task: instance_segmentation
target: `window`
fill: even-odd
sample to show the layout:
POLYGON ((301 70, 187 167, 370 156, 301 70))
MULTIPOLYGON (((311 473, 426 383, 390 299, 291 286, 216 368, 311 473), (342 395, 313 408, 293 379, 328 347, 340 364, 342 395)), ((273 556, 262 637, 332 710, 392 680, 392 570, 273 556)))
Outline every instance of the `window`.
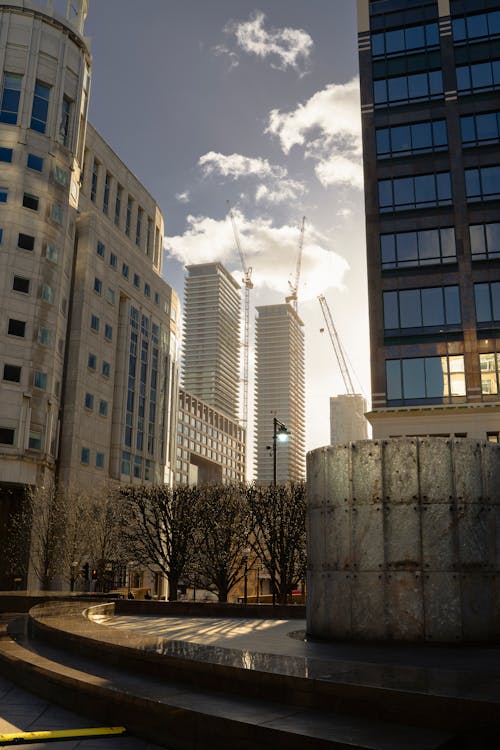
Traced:
POLYGON ((394 156, 400 156, 446 150, 448 146, 447 141, 446 120, 437 120, 430 122, 424 122, 378 129, 376 131, 377 154, 378 158, 388 158, 394 156))
POLYGON ((436 173, 378 181, 380 212, 385 212, 411 210, 451 204, 451 193, 450 172, 436 173))
POLYGON ((135 287, 139 288, 140 286, 140 277, 138 274, 134 273, 133 278, 133 283, 135 287))
POLYGON ((13 150, 10 148, 0 147, 0 162, 10 163, 12 162, 13 150))
POLYGON ((462 141, 463 146, 466 147, 497 143, 500 141, 500 111, 481 114, 463 116, 460 118, 462 141))
POLYGON ((99 317, 93 314, 91 316, 91 321, 90 326, 92 331, 98 332, 99 330, 100 325, 100 321, 99 317))
POLYGON ((46 131, 50 92, 50 87, 40 81, 36 81, 34 94, 30 128, 44 134, 46 131))
POLYGON ((0 244, 2 243, 3 237, 3 230, 0 226, 0 244))
POLYGON ((124 263, 122 265, 122 276, 126 279, 128 280, 129 276, 129 268, 128 264, 124 263))
POLYGON ((96 452, 96 468, 104 468, 105 464, 105 454, 101 452, 96 452))
POLYGON ((43 158, 32 154, 28 154, 27 161, 27 167, 38 172, 42 172, 43 168, 43 158))
POLYGON ((493 166, 465 170, 466 190, 466 194, 468 202, 480 202, 484 200, 494 200, 500 198, 500 166, 493 166))
POLYGON ((40 326, 38 330, 38 343, 42 345, 49 346, 51 345, 52 337, 52 331, 46 327, 40 326))
POLYGON ((412 102, 424 101, 438 99, 443 97, 443 79, 441 70, 414 73, 409 75, 386 78, 374 81, 374 103, 376 108, 386 107, 387 105, 400 106, 412 102))
POLYGON ((17 125, 17 121, 22 81, 22 76, 20 75, 5 73, 3 79, 2 97, 0 107, 0 122, 17 125))
POLYGON ((475 302, 476 312, 476 319, 478 324, 496 322, 500 322, 500 282, 494 282, 490 283, 479 283, 474 285, 475 302))
POLYGON ((45 301, 51 304, 54 304, 55 294, 53 288, 48 285, 44 284, 41 288, 41 298, 45 301))
POLYGON ((500 60, 489 60, 489 61, 456 67, 457 85, 458 94, 469 94, 484 91, 489 91, 497 89, 500 85, 500 60))
POLYGON ((131 466, 131 461, 130 452, 126 451, 122 451, 121 470, 121 474, 124 475, 130 476, 131 466))
POLYGON ((8 188, 6 187, 0 187, 0 203, 6 203, 8 199, 8 188))
POLYGON ((104 334, 106 339, 108 340, 112 340, 113 334, 113 329, 111 325, 109 324, 105 324, 105 330, 104 334))
POLYGON ((97 246, 96 250, 97 254, 100 258, 104 258, 105 256, 105 246, 102 242, 98 241, 97 242, 97 246))
POLYGON ((10 428, 0 427, 0 444, 9 445, 14 445, 15 430, 10 428))
POLYGON ((27 235, 19 232, 18 239, 18 248, 24 249, 32 251, 34 249, 35 239, 33 236, 27 235))
POLYGON ((414 404, 429 402, 434 403, 442 403, 448 401, 455 396, 462 397, 466 395, 464 365, 464 356, 425 357, 386 361, 387 391, 387 405, 414 404))
POLYGON ((104 400, 100 400, 99 405, 99 414, 102 416, 107 416, 108 410, 108 405, 107 401, 104 400))
POLYGON ((500 354, 496 353, 479 354, 481 377, 481 390, 483 395, 496 395, 499 393, 500 373, 500 354))
POLYGON ((70 129, 72 102, 67 96, 64 96, 61 107, 61 115, 58 138, 60 143, 65 146, 68 146, 70 129))
POLYGON ((384 314, 384 326, 386 330, 393 330, 423 328, 457 325, 461 324, 461 312, 458 286, 448 286, 383 292, 384 314))
POLYGON ((57 203, 52 203, 50 210, 50 219, 58 224, 62 224, 63 220, 63 210, 62 205, 57 203))
POLYGON ((114 253, 110 253, 109 263, 112 268, 115 269, 117 268, 117 257, 114 253))
POLYGON ((494 37, 500 35, 500 10, 472 15, 466 17, 452 18, 452 27, 454 42, 465 42, 468 40, 476 40, 488 37, 494 37))
POLYGON ((96 199, 98 181, 99 167, 99 163, 95 158, 93 161, 92 175, 91 184, 91 196, 90 194, 91 201, 95 203, 96 199))
POLYGON ((70 177, 69 172, 57 165, 54 168, 53 175, 55 182, 59 185, 63 187, 68 187, 70 182, 70 177))
POLYGON ((95 292, 100 295, 102 291, 102 281, 97 277, 95 277, 94 282, 94 287, 93 287, 95 292))
POLYGON ((500 432, 487 432, 486 435, 486 439, 488 442, 499 443, 500 441, 500 432))
POLYGON ((18 276, 14 276, 12 287, 13 290, 26 294, 29 294, 30 288, 30 279, 23 277, 18 276))
POLYGON ((149 284, 147 283, 145 283, 144 288, 144 292, 145 296, 149 298, 151 295, 151 289, 149 284))
POLYGON ((425 25, 412 26, 379 33, 372 34, 371 41, 373 58, 400 55, 406 52, 414 52, 420 50, 439 47, 439 28, 437 23, 430 23, 425 25))
POLYGON ((50 243, 48 243, 46 247, 45 257, 51 262, 57 264, 59 259, 59 251, 57 247, 50 243))
POLYGON ((88 360, 87 365, 89 369, 95 371, 96 369, 97 358, 95 354, 89 352, 88 356, 88 360))
POLYGON ((8 334, 14 336, 21 337, 25 337, 26 322, 15 319, 8 319, 8 334))
POLYGON ((34 372, 33 384, 35 388, 43 390, 47 390, 47 373, 36 370, 34 372))
POLYGON ((105 377, 109 378, 110 376, 110 363, 106 361, 103 361, 102 366, 102 375, 105 377))
POLYGON ((39 207, 39 197, 28 193, 25 193, 24 192, 22 206, 37 211, 39 207))
POLYGON ((154 303, 157 305, 161 304, 160 303, 160 296, 158 292, 155 292, 154 295, 154 303))
POLYGON ((3 380, 10 382, 15 382, 19 383, 21 379, 21 367, 9 364, 4 364, 3 376, 3 380))
POLYGON ((490 260, 500 258, 500 223, 487 223, 489 224, 471 225, 469 228, 472 260, 490 260))
POLYGON ((121 203, 123 188, 118 184, 117 189, 115 203, 115 212, 114 221, 115 225, 119 226, 120 221, 121 207, 121 203))
POLYGON ((41 433, 33 431, 29 432, 28 448, 31 450, 42 450, 42 437, 41 433))
POLYGON ((115 302, 115 292, 113 288, 109 287, 108 288, 106 294, 107 301, 114 306, 115 302))
POLYGON ((109 208, 109 202, 110 190, 111 176, 109 172, 106 172, 105 177, 104 191, 103 198, 103 212, 108 216, 109 208))
POLYGON ((141 240, 142 224, 144 211, 140 208, 139 207, 137 215, 136 232, 136 237, 135 241, 137 246, 140 246, 141 240))
POLYGON ((89 410, 93 410, 94 402, 94 398, 93 394, 86 392, 84 400, 84 404, 85 408, 89 410))
POLYGON ((132 205, 132 198, 129 196, 127 200, 126 219, 125 233, 129 238, 130 236, 131 223, 132 205))
POLYGON ((81 459, 80 459, 82 464, 88 465, 90 461, 90 449, 84 446, 81 450, 81 459))
POLYGON ((153 232, 152 221, 149 217, 147 223, 147 230, 146 251, 148 256, 152 255, 151 254, 152 232, 153 232))

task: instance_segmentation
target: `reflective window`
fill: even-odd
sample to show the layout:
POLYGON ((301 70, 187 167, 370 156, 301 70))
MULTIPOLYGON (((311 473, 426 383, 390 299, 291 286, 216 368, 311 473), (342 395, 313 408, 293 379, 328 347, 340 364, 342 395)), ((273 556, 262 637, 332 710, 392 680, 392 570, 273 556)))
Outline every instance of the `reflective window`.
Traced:
POLYGON ((408 51, 413 52, 419 50, 435 48, 439 46, 439 29, 437 23, 431 23, 424 25, 413 26, 372 34, 371 38, 373 58, 393 56, 399 55, 408 51))
POLYGON ((122 276, 126 279, 130 278, 129 277, 129 268, 128 264, 124 263, 122 265, 122 276))
POLYGON ((47 373, 35 370, 34 373, 33 383, 34 387, 43 390, 47 390, 47 373))
POLYGON ((104 334, 106 339, 111 340, 112 340, 113 334, 113 329, 111 325, 107 324, 105 324, 105 330, 104 334))
POLYGON ((452 27, 454 42, 465 42, 468 40, 475 40, 488 37, 494 37, 500 35, 500 11, 496 10, 490 12, 471 15, 459 18, 452 19, 452 27))
POLYGON ((105 377, 110 377, 110 371, 111 367, 109 362, 105 361, 103 361, 102 366, 102 375, 105 377))
POLYGON ((499 393, 500 365, 500 353, 488 353, 479 355, 481 378, 481 390, 483 395, 493 395, 499 393))
POLYGON ((87 392, 85 395, 84 400, 84 404, 85 408, 89 410, 93 410, 94 402, 94 398, 93 394, 87 392))
POLYGON ((120 222, 121 208, 121 203, 123 188, 118 184, 117 189, 115 203, 115 212, 114 221, 117 226, 120 222))
POLYGON ((95 202, 96 198, 98 182, 99 170, 100 165, 98 161, 94 159, 93 163, 91 185, 91 193, 90 197, 93 202, 95 202))
POLYGON ((71 117, 72 101, 64 95, 61 107, 61 114, 60 118, 58 140, 62 145, 67 146, 69 141, 70 121, 71 117))
POLYGON ((27 161, 27 167, 34 170, 42 172, 43 168, 43 158, 33 154, 28 154, 27 161))
POLYGON ((89 352, 88 357, 88 362, 87 364, 88 368, 95 371, 96 369, 97 358, 95 354, 89 352))
POLYGON ((3 77, 3 81, 2 94, 0 106, 0 122, 10 124, 17 124, 22 80, 22 76, 20 75, 5 73, 3 77))
POLYGON ((374 81, 374 104, 377 109, 388 105, 399 106, 411 102, 426 101, 443 97, 443 82, 441 69, 421 73, 417 73, 374 81))
POLYGON ((100 321, 99 317, 93 314, 91 316, 91 322, 90 326, 92 331, 98 332, 99 330, 100 325, 100 321))
POLYGON ((96 251, 98 256, 102 258, 106 257, 105 256, 105 246, 102 242, 98 241, 97 242, 96 251))
POLYGON ((90 449, 85 447, 81 449, 81 463, 87 465, 89 464, 90 458, 90 449))
POLYGON ((469 227, 472 260, 484 260, 500 258, 500 223, 489 223, 487 224, 473 225, 469 227))
POLYGON ((421 357, 386 361, 387 401, 389 405, 420 403, 427 401, 436 403, 445 401, 454 396, 465 396, 466 392, 465 385, 464 356, 460 355, 447 357, 421 357))
POLYGON ((50 90, 51 87, 37 80, 35 87, 31 119, 30 128, 44 134, 46 131, 49 104, 50 90))
POLYGON ((500 322, 500 282, 494 282, 490 283, 480 283, 474 285, 476 316, 477 323, 483 323, 500 322))
POLYGON ((8 163, 12 162, 13 150, 14 149, 4 147, 0 147, 0 162, 3 162, 8 163))
POLYGON ((381 212, 412 210, 434 206, 451 205, 451 192, 450 173, 443 173, 422 175, 385 180, 380 180, 378 184, 379 190, 379 206, 381 212))
POLYGON ((106 172, 105 179, 103 199, 103 212, 107 215, 109 211, 109 200, 110 190, 111 176, 109 172, 106 172))
POLYGON ((93 287, 95 292, 100 295, 102 292, 102 280, 95 276, 94 281, 94 287, 93 287))
POLYGON ((464 116, 460 118, 462 139, 462 144, 466 147, 494 143, 498 143, 500 139, 500 112, 495 112, 473 115, 464 116))
POLYGON ((459 94, 468 94, 481 91, 496 90, 500 85, 500 60, 489 61, 462 66, 457 66, 456 70, 457 80, 457 90, 459 94))
POLYGON ((459 286, 448 286, 407 290, 389 291, 383 293, 384 312, 384 326, 386 330, 410 329, 447 326, 460 324, 461 318, 459 291, 459 286))
POLYGON ((109 262, 111 267, 115 269, 117 268, 117 257, 114 253, 110 253, 110 255, 109 262))
POLYGON ((101 452, 96 452, 96 468, 104 468, 105 464, 105 454, 101 452))
POLYGON ((466 190, 467 200, 470 202, 477 202, 485 200, 494 200, 500 198, 500 166, 493 166, 491 167, 485 167, 465 170, 466 190))
POLYGON ((6 187, 0 187, 0 203, 6 203, 8 199, 8 188, 6 187))
POLYGON ((59 259, 59 252, 58 248, 54 245, 50 243, 48 243, 45 250, 45 257, 51 262, 57 264, 59 259))

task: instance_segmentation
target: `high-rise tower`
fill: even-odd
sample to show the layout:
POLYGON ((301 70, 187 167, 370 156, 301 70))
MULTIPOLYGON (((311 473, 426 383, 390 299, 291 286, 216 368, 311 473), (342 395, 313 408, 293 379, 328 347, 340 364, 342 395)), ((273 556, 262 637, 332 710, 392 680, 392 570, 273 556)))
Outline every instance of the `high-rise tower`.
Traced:
POLYGON ((240 329, 241 307, 239 285, 220 263, 208 263, 187 266, 185 285, 184 339, 183 350, 183 377, 185 390, 232 418, 236 419, 238 415, 240 356, 240 329))
POLYGON ((255 439, 256 475, 258 482, 271 482, 273 478, 273 417, 285 424, 290 434, 288 442, 276 446, 276 481, 299 480, 305 476, 305 401, 304 344, 303 323, 290 304, 277 304, 257 307, 256 332, 256 414, 255 439))
POLYGON ((498 441, 500 428, 500 109, 500 2, 483 0, 358 0, 358 18, 365 186, 373 409, 369 416, 375 437, 406 435, 452 435, 476 437, 498 441))

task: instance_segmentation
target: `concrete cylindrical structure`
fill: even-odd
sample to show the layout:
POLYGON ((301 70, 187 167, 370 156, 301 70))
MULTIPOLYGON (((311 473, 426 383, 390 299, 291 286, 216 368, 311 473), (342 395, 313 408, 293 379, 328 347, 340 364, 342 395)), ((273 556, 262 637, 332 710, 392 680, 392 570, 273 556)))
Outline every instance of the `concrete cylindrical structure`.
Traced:
POLYGON ((397 438, 380 441, 369 440, 317 449, 308 454, 308 589, 307 622, 308 632, 315 637, 334 639, 387 640, 448 642, 493 640, 500 638, 500 445, 471 439, 419 438, 397 438))

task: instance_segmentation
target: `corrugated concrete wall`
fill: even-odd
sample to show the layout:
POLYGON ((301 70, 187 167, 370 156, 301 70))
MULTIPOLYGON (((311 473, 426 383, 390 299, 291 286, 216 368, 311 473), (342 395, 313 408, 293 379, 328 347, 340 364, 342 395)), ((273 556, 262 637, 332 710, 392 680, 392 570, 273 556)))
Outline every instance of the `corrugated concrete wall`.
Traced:
POLYGON ((500 445, 469 439, 421 438, 396 438, 385 440, 369 440, 318 449, 308 454, 308 593, 307 614, 308 632, 313 636, 336 639, 369 639, 450 642, 500 639, 500 445))

